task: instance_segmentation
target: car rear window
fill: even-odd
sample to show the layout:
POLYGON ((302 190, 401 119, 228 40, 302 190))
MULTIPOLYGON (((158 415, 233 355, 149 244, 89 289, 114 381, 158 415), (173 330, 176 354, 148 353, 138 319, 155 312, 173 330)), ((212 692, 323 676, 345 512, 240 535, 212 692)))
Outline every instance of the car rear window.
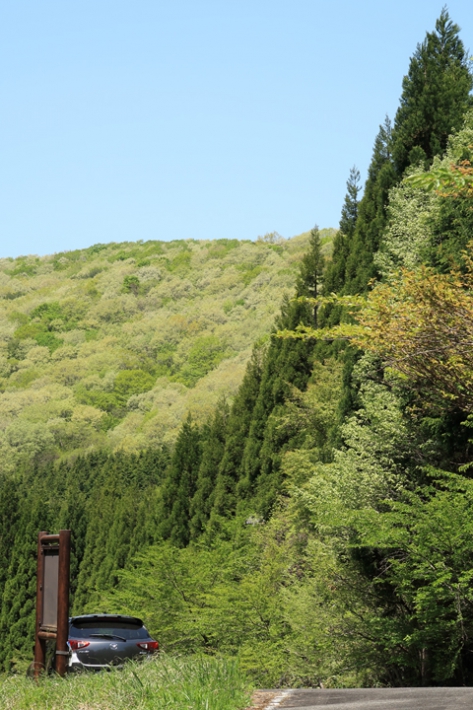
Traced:
POLYGON ((117 621, 112 621, 108 622, 103 620, 98 620, 94 621, 77 621, 70 626, 69 635, 73 638, 87 638, 92 634, 108 634, 120 636, 126 639, 141 639, 150 637, 148 632, 144 626, 139 626, 132 623, 117 621))

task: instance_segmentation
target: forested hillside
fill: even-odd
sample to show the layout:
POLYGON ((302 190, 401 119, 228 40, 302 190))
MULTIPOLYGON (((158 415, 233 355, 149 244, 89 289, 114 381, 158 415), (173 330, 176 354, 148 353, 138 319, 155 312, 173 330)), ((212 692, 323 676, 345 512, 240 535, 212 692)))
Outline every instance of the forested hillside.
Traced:
MULTIPOLYGON (((174 441, 183 416, 190 410, 197 419, 207 416, 221 396, 231 396, 239 385, 254 341, 268 334, 283 295, 290 290, 308 235, 286 241, 273 232, 253 243, 224 240, 198 243, 194 241, 109 244, 47 257, 24 257, 0 260, 0 453, 0 471, 12 472, 23 464, 101 449, 137 452, 148 446, 174 441)), ((330 229, 325 235, 326 248, 330 249, 331 237, 330 229)))
MULTIPOLYGON (((118 360, 109 383, 97 364, 92 380, 69 384, 79 405, 93 409, 110 427, 88 442, 80 456, 65 456, 56 442, 50 456, 33 456, 33 465, 20 467, 15 460, 2 475, 0 526, 1 661, 5 668, 21 668, 32 642, 35 532, 69 526, 73 531, 73 611, 128 611, 144 617, 167 652, 234 655, 259 686, 445 685, 473 683, 473 487, 471 475, 473 284, 473 145, 472 74, 458 30, 445 11, 411 58, 393 125, 387 119, 380 128, 362 197, 358 170, 352 168, 332 254, 318 230, 285 245, 259 244, 236 247, 275 260, 281 247, 298 273, 289 273, 292 288, 273 314, 260 287, 252 292, 273 331, 255 342, 241 381, 225 390, 208 385, 209 406, 192 411, 190 393, 182 405, 177 436, 159 437, 141 407, 160 380, 199 393, 208 369, 196 381, 188 359, 196 341, 202 355, 191 366, 214 357, 217 337, 231 353, 230 330, 204 330, 206 340, 174 342, 174 310, 159 311, 160 345, 147 351, 144 344, 156 341, 137 305, 130 325, 114 324, 101 341, 86 334, 99 326, 48 327, 66 318, 35 301, 13 318, 5 343, 47 353, 55 373, 54 354, 68 347, 67 332, 84 331, 82 347, 116 337, 130 360, 118 360), (122 372, 135 383, 151 383, 132 393, 122 372), (159 359, 170 341, 176 360, 159 359), (136 351, 128 344, 139 327, 136 351)), ((125 304, 140 304, 146 266, 121 262, 114 298, 125 304)), ((242 309, 217 280, 209 303, 220 315, 242 309)), ((217 246, 191 243, 178 253, 203 255, 217 246)), ((170 271, 176 289, 188 276, 170 271)), ((243 274, 238 259, 224 273, 243 274)), ((76 263, 77 274, 88 267, 76 263)))

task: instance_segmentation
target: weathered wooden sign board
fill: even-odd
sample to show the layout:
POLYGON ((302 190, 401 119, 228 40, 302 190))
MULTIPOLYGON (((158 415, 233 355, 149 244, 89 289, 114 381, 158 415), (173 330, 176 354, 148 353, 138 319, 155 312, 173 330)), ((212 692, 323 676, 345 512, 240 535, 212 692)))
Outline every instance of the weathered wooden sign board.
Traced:
POLYGON ((55 664, 56 672, 61 676, 65 675, 67 667, 68 648, 69 590, 70 562, 70 530, 61 530, 59 534, 51 535, 43 531, 38 534, 37 586, 34 673, 36 679, 45 668, 46 654, 46 640, 51 639, 56 640, 56 660, 55 664))

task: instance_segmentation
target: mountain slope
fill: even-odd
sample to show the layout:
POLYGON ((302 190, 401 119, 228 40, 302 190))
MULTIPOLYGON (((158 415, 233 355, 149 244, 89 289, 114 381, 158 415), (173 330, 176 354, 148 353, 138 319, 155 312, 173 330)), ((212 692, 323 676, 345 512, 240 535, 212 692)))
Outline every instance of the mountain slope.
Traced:
MULTIPOLYGON (((307 244, 308 234, 288 240, 269 234, 255 242, 231 240, 155 242, 96 245, 91 248, 47 256, 0 260, 0 471, 9 472, 29 461, 96 449, 137 451, 148 446, 174 441, 183 416, 190 410, 196 419, 205 419, 221 395, 232 396, 240 383, 254 341, 268 334, 284 294, 292 291, 296 267, 307 244)), ((333 230, 326 230, 322 235, 329 249, 333 230)))

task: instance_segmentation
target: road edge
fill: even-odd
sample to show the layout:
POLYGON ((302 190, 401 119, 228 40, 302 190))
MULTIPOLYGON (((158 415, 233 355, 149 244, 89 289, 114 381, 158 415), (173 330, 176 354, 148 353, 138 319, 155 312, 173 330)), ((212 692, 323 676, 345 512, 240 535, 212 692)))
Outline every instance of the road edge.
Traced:
POLYGON ((283 690, 276 695, 276 697, 271 700, 268 705, 265 706, 264 710, 276 710, 280 706, 281 702, 289 696, 293 692, 290 690, 283 690))

